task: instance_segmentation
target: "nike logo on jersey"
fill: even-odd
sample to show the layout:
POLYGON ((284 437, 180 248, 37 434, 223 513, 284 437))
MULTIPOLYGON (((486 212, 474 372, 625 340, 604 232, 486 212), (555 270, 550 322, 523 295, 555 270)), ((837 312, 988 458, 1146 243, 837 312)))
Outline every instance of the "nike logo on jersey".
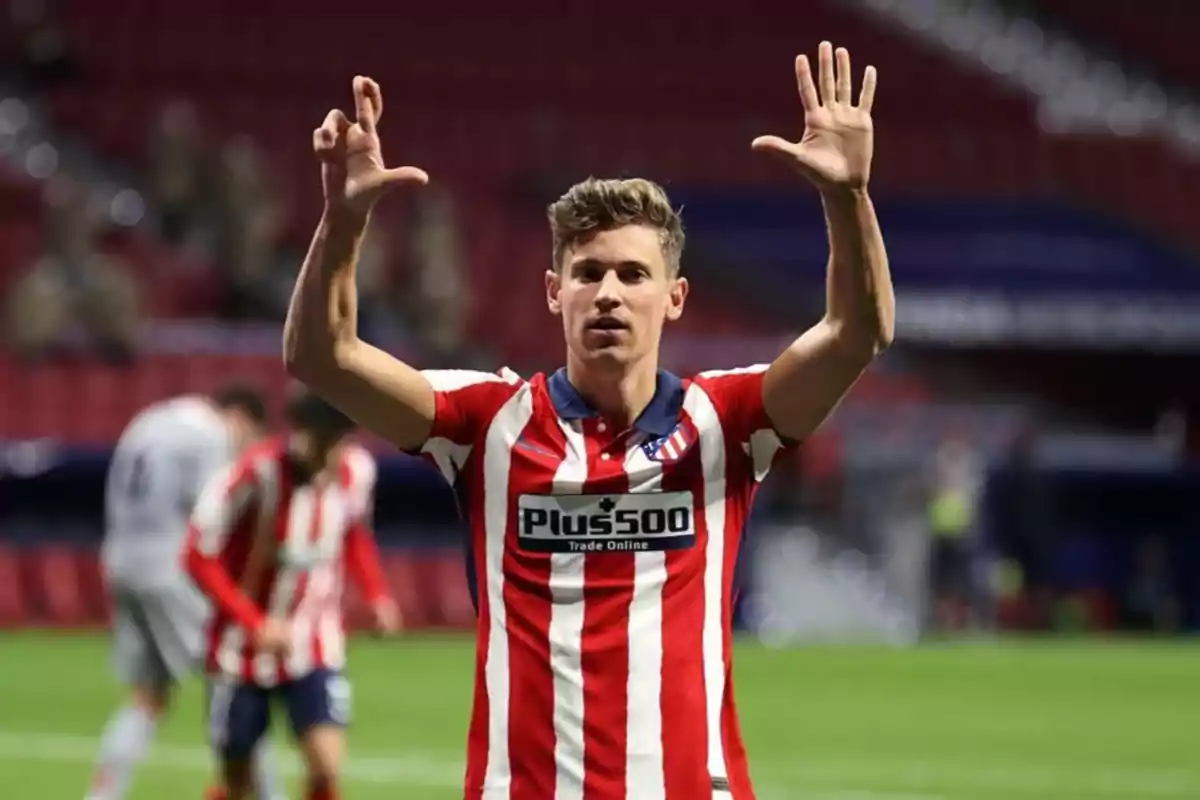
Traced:
POLYGON ((539 446, 532 443, 524 438, 519 438, 515 443, 515 447, 521 449, 529 451, 544 456, 551 458, 558 458, 560 457, 539 446))
POLYGON ((693 513, 694 499, 691 491, 631 494, 551 495, 522 494, 518 499, 518 541, 522 549, 530 552, 571 553, 656 551, 691 548, 695 542, 693 513))

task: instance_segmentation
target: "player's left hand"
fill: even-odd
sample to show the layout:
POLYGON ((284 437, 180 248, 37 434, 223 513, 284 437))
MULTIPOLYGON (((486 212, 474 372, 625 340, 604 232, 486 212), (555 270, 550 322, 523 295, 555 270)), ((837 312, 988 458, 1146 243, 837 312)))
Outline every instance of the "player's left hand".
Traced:
POLYGON ((850 55, 845 48, 835 48, 826 40, 819 45, 819 90, 814 84, 808 57, 802 54, 796 58, 795 69, 800 96, 805 112, 805 130, 800 140, 795 142, 776 136, 760 136, 751 143, 756 151, 773 153, 787 160, 822 191, 865 188, 869 180, 873 149, 873 125, 871 113, 878 74, 872 65, 865 68, 858 104, 853 103, 850 55))
POLYGON ((401 621, 397 604, 390 598, 383 598, 376 602, 372 608, 376 631, 381 634, 391 634, 399 630, 401 621))

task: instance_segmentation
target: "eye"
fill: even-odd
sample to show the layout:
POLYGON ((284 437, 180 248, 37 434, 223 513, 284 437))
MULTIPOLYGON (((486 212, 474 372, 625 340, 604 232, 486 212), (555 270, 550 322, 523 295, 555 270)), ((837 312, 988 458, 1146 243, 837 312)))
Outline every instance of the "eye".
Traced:
POLYGON ((632 284, 640 283, 648 278, 649 274, 643 267, 637 266, 624 267, 620 271, 619 276, 623 283, 632 284))
POLYGON ((600 282, 603 279, 604 271, 598 264, 583 264, 576 268, 576 278, 580 281, 586 283, 600 282))

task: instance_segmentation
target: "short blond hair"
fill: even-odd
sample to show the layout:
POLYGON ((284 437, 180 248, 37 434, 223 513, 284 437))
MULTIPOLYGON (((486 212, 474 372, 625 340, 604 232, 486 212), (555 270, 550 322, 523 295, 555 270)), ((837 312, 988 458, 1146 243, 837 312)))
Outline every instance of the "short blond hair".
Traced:
POLYGON ((664 259, 671 275, 678 275, 685 238, 680 212, 673 208, 664 189, 655 182, 641 178, 621 179, 605 179, 589 178, 572 187, 547 209, 547 213, 551 227, 554 269, 560 271, 564 254, 573 245, 599 232, 631 225, 643 225, 658 230, 664 259))

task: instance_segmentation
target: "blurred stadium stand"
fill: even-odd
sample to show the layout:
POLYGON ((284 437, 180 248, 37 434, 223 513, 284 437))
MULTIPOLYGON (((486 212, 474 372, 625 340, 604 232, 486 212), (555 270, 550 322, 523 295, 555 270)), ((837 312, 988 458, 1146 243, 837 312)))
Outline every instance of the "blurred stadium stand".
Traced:
MULTIPOLYGON (((104 453, 132 413, 156 398, 210 388, 232 376, 254 377, 278 398, 285 385, 277 351, 282 304, 321 204, 309 134, 332 105, 347 105, 351 75, 371 74, 386 89, 385 153, 428 169, 442 191, 392 200, 378 213, 378 259, 363 274, 368 335, 420 364, 545 369, 561 359, 555 320, 540 311, 541 273, 550 255, 541 205, 584 176, 644 174, 664 182, 686 210, 695 300, 665 344, 667 365, 682 371, 762 360, 821 313, 825 244, 820 205, 796 179, 748 150, 757 133, 800 131, 790 61, 826 37, 880 68, 875 192, 899 288, 899 344, 768 491, 766 517, 804 521, 833 552, 864 551, 870 580, 888 574, 891 529, 913 515, 923 525, 930 460, 948 438, 969 439, 989 476, 972 532, 986 594, 999 596, 997 565, 1018 562, 1029 586, 1009 593, 1016 607, 1036 606, 1036 592, 1096 598, 1095 608, 1121 606, 1142 542, 1165 540, 1180 564, 1200 564, 1193 497, 1200 340, 1200 163, 1190 96, 1200 85, 1195 48, 1164 45, 1162 20, 1106 3, 808 2, 788 19, 725 7, 700 14, 676 0, 638 6, 638 26, 607 26, 592 6, 531 0, 517 18, 504 4, 407 5, 361 0, 350 17, 334 6, 298 11, 286 2, 109 0, 102 8, 79 2, 14 4, 4 32, 0 106, 0 276, 14 319, 36 307, 35 321, 62 319, 48 342, 0 356, 0 430, 9 477, 0 480, 0 523, 15 542, 95 539, 104 453), (62 225, 81 226, 127 282, 121 291, 59 268, 47 289, 21 282, 58 244, 62 225), (1012 449, 1032 434, 1037 492, 1022 488, 1012 449), (65 218, 60 196, 84 186, 83 216, 65 218), (114 292, 137 326, 105 325, 114 292), (1121 513, 1094 515, 1079 498, 1106 497, 1121 513)), ((395 539, 435 545, 456 524, 452 500, 418 464, 387 453, 379 521, 395 539)), ((21 598, 2 589, 18 558, 0 550, 0 621, 16 618, 21 598)), ((1178 577, 1171 591, 1200 625, 1200 588, 1178 577)), ((1197 7, 1180 0, 1154 5, 1186 28, 1197 7)), ((1050 625, 1045 607, 1011 613, 1012 625, 1050 625)), ((911 590, 903 604, 918 617, 924 601, 911 590)), ((44 569, 71 569, 52 548, 44 569)), ((72 603, 35 592, 44 609, 72 603)), ((1119 624, 1112 610, 1087 624, 1119 624)), ((436 562, 457 570, 457 554, 436 562)))

